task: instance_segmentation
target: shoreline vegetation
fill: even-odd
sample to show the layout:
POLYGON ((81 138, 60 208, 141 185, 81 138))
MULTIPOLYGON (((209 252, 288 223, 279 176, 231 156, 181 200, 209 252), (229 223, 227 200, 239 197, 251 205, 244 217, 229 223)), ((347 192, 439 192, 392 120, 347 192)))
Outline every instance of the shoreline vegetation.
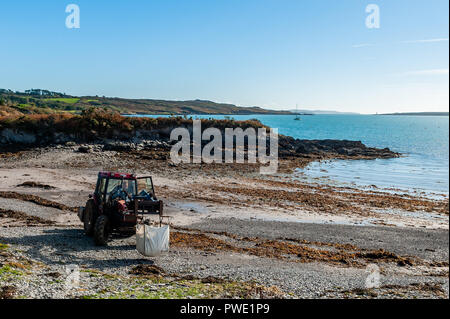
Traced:
MULTIPOLYGON (((4 116, 0 117, 0 154, 17 150, 44 147, 51 145, 64 145, 71 144, 80 145, 86 143, 100 145, 104 150, 139 151, 147 147, 151 149, 153 145, 159 144, 153 151, 158 153, 157 157, 168 159, 171 147, 174 141, 170 141, 170 133, 175 128, 184 127, 192 131, 193 119, 179 116, 175 117, 143 118, 139 117, 125 117, 116 112, 95 108, 91 108, 83 111, 80 115, 74 114, 36 114, 4 116)), ((387 148, 382 149, 368 147, 359 141, 335 140, 300 140, 289 136, 279 135, 279 158, 290 162, 293 169, 304 166, 312 161, 327 159, 371 159, 400 157, 399 153, 394 152, 387 148)), ((227 128, 255 128, 266 127, 261 122, 255 119, 240 121, 229 119, 218 120, 214 119, 201 119, 201 125, 203 129, 214 127, 223 131, 227 128)), ((206 144, 210 141, 202 141, 206 144)))

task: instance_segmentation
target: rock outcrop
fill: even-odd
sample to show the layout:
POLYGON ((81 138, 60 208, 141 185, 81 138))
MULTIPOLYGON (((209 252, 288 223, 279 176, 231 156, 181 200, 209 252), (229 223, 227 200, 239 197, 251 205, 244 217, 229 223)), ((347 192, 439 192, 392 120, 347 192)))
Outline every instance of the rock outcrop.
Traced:
MULTIPOLYGON (((97 145, 102 145, 101 150, 110 151, 124 152, 148 150, 170 151, 170 132, 154 131, 137 131, 126 134, 118 134, 113 138, 98 137, 94 139, 90 138, 88 140, 72 135, 59 132, 53 132, 49 134, 28 132, 9 129, 0 130, 0 152, 13 148, 19 147, 24 148, 43 147, 51 145, 78 145, 78 152, 85 153, 89 153, 93 149, 85 145, 87 143, 93 143, 97 145)), ((394 152, 387 148, 382 149, 367 147, 360 141, 336 140, 305 140, 297 139, 287 136, 279 135, 279 158, 303 157, 330 158, 360 158, 364 159, 385 158, 391 158, 398 157, 400 154, 394 152)), ((204 145, 209 141, 203 141, 204 145)))
POLYGON ((307 140, 295 139, 291 137, 281 137, 279 140, 279 153, 280 157, 285 157, 307 155, 315 155, 320 156, 333 154, 344 157, 381 158, 392 158, 399 157, 400 154, 392 151, 388 148, 383 148, 383 149, 368 147, 360 141, 338 140, 333 140, 329 139, 325 140, 307 140))

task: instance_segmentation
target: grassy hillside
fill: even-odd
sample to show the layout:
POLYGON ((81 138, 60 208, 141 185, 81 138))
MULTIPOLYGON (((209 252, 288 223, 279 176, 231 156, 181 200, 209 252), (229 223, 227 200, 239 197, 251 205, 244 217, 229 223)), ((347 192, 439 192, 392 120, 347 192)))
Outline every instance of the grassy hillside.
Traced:
POLYGON ((228 114, 232 115, 241 114, 292 114, 289 112, 267 110, 257 107, 239 107, 235 105, 201 100, 185 101, 174 101, 143 99, 130 99, 93 96, 83 96, 81 97, 71 96, 61 93, 44 90, 28 90, 24 92, 15 92, 8 90, 0 89, 0 116, 9 113, 39 114, 66 113, 78 113, 92 107, 101 108, 122 113, 135 114, 155 114, 168 115, 172 114, 176 115, 193 114, 228 114))

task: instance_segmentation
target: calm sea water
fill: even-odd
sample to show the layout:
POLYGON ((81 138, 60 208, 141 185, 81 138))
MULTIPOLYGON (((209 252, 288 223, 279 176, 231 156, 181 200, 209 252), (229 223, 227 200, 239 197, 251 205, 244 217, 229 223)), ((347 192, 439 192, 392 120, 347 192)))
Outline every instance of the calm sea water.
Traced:
MULTIPOLYGON (((302 116, 301 121, 294 121, 294 116, 260 115, 238 115, 231 117, 237 120, 256 118, 266 125, 279 129, 279 133, 302 139, 336 139, 359 140, 368 146, 381 148, 388 147, 392 150, 404 154, 402 158, 388 159, 349 161, 341 160, 310 164, 307 168, 298 172, 298 177, 315 181, 345 185, 356 185, 365 186, 374 185, 381 188, 395 188, 407 191, 411 190, 449 194, 449 117, 419 116, 385 116, 363 115, 324 115, 302 116)), ((224 116, 194 116, 204 118, 224 118, 224 116)))

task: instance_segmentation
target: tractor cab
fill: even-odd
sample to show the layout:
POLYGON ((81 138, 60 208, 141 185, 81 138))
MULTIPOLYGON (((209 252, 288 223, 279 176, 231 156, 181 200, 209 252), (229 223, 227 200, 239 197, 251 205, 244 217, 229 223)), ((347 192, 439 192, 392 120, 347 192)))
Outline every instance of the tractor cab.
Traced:
POLYGON ((137 178, 130 174, 110 173, 99 173, 96 189, 94 194, 94 198, 96 197, 98 201, 104 204, 109 203, 115 199, 120 198, 128 202, 135 198, 139 198, 151 200, 157 200, 155 195, 152 177, 143 177, 137 178))

